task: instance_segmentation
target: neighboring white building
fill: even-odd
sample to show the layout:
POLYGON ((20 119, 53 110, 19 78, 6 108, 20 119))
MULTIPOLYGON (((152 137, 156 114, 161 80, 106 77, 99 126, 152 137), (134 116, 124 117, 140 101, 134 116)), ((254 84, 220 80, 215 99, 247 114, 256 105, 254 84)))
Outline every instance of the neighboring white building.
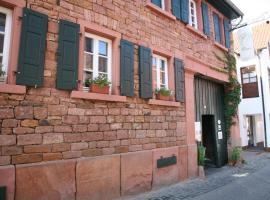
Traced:
POLYGON ((270 24, 265 22, 252 26, 247 26, 240 29, 234 33, 235 43, 235 51, 237 53, 237 73, 238 79, 241 84, 242 88, 241 102, 239 106, 239 123, 242 147, 270 147, 270 42, 270 24), (268 142, 265 142, 266 138, 268 142))

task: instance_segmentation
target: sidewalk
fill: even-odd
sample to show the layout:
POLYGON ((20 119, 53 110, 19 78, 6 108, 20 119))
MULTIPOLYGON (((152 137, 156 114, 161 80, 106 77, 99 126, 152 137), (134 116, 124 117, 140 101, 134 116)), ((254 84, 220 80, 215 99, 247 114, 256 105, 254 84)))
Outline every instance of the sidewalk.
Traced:
MULTIPOLYGON (((226 166, 222 168, 216 169, 211 169, 207 171, 207 179, 205 180, 195 179, 180 183, 169 187, 163 188, 159 190, 146 193, 136 196, 131 197, 121 198, 121 200, 176 200, 205 199, 209 199, 211 198, 199 198, 202 196, 213 191, 220 189, 237 181, 244 178, 244 177, 248 177, 257 172, 267 167, 270 174, 270 154, 261 152, 247 152, 243 152, 243 156, 247 163, 241 167, 234 167, 226 166)), ((214 199, 218 199, 216 195, 214 199)), ((263 173, 264 174, 268 173, 268 171, 263 173)), ((270 176, 267 176, 268 179, 270 176)))

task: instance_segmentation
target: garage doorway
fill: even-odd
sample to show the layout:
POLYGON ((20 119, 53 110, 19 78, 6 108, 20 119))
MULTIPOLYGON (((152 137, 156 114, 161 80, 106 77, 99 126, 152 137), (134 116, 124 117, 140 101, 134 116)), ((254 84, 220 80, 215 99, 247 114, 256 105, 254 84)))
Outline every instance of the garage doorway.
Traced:
POLYGON ((216 150, 215 125, 215 119, 214 115, 202 115, 202 142, 204 147, 206 147, 206 158, 208 159, 206 163, 207 165, 212 166, 216 166, 216 154, 217 150, 216 150))

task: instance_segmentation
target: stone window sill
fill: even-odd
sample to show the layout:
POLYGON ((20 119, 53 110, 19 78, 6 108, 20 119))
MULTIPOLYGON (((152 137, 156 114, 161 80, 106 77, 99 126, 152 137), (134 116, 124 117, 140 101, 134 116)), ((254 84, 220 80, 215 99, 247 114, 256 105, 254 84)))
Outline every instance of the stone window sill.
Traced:
POLYGON ((187 29, 188 29, 195 34, 206 40, 207 38, 207 37, 204 33, 199 30, 195 29, 195 28, 188 24, 186 25, 187 29))
POLYGON ((160 8, 152 3, 150 2, 152 1, 147 1, 146 6, 148 8, 155 12, 157 12, 157 13, 162 15, 172 20, 176 20, 176 17, 167 11, 160 8))
POLYGON ((148 103, 151 105, 158 105, 162 106, 175 107, 180 107, 180 103, 179 102, 169 101, 158 100, 154 99, 150 99, 148 103))
POLYGON ((78 91, 72 91, 71 94, 71 98, 81 99, 94 100, 106 101, 115 102, 126 102, 126 96, 113 95, 105 94, 92 93, 88 92, 78 91))
POLYGON ((220 49, 227 52, 229 51, 228 48, 227 48, 221 44, 217 42, 214 42, 214 45, 220 49))
POLYGON ((17 85, 9 84, 0 84, 0 93, 18 94, 26 94, 26 86, 17 85))

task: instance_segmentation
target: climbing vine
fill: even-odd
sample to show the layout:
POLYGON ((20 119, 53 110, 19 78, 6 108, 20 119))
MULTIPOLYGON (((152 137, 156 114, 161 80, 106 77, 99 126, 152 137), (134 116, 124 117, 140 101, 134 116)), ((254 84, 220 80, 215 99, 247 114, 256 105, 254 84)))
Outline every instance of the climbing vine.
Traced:
POLYGON ((230 131, 231 127, 235 124, 235 120, 234 120, 237 115, 238 111, 238 106, 241 100, 241 86, 238 81, 237 79, 236 72, 236 61, 235 57, 231 54, 227 52, 224 56, 223 61, 226 64, 229 76, 229 81, 226 86, 225 99, 225 112, 226 130, 228 140, 230 137, 230 131))

